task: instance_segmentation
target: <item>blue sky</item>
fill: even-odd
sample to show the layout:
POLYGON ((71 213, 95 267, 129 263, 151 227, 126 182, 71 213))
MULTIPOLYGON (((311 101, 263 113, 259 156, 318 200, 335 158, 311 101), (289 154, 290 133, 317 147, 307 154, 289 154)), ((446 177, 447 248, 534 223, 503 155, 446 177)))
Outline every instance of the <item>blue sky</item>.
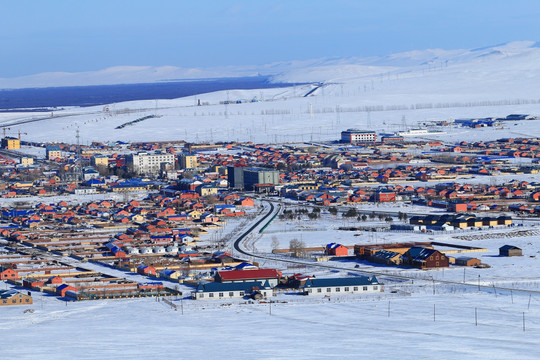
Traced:
POLYGON ((480 47, 516 40, 540 40, 540 1, 532 0, 429 0, 311 0, 263 1, 203 0, 193 1, 171 0, 98 0, 86 1, 64 0, 0 0, 2 19, 0 23, 0 77, 13 77, 51 71, 75 72, 97 70, 113 66, 134 65, 197 67, 214 67, 232 65, 258 65, 281 61, 330 57, 373 56, 418 49, 437 48, 451 49, 480 47))

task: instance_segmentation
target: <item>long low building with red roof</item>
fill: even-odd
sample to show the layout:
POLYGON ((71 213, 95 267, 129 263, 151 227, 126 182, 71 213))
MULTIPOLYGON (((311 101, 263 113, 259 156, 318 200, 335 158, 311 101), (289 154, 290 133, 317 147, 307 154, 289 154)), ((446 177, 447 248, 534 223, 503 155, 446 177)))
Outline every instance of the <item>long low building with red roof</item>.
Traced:
POLYGON ((281 272, 275 269, 252 269, 248 270, 236 270, 218 271, 215 277, 215 281, 223 283, 237 282, 241 282, 260 281, 267 280, 271 287, 276 287, 279 281, 282 276, 281 272))

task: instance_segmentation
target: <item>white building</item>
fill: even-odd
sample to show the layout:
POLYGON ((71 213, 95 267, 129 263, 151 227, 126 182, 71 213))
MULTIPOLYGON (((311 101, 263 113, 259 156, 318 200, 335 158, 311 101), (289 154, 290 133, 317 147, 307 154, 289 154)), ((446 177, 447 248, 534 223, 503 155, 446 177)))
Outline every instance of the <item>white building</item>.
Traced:
POLYGON ((426 135, 429 133, 427 129, 409 129, 411 130, 397 132, 396 134, 399 136, 411 136, 426 135))
POLYGON ((355 129, 349 129, 341 132, 341 142, 350 143, 354 144, 355 143, 376 142, 376 131, 367 131, 355 129))
POLYGON ((303 288, 305 295, 336 295, 354 293, 372 293, 385 291, 383 285, 379 283, 375 276, 369 278, 364 276, 353 276, 355 277, 339 278, 313 279, 308 279, 302 288, 303 288))
POLYGON ((175 161, 175 155, 167 153, 159 152, 152 153, 141 152, 140 153, 128 155, 126 158, 126 164, 131 170, 137 174, 159 174, 161 168, 161 164, 168 163, 174 165, 175 161))
POLYGON ((86 187, 84 188, 75 188, 74 191, 75 195, 83 195, 96 194, 97 192, 96 188, 94 187, 90 187, 86 188, 86 187))

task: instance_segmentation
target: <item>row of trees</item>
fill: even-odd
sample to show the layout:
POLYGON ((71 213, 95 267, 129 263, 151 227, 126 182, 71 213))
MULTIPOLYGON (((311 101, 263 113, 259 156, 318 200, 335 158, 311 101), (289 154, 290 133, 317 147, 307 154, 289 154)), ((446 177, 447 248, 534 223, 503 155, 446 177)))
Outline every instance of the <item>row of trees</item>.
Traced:
MULTIPOLYGON (((355 208, 349 208, 346 212, 342 214, 342 217, 351 218, 357 217, 357 221, 367 221, 368 216, 364 214, 360 216, 355 208)), ((380 221, 384 220, 388 222, 393 221, 392 217, 381 214, 377 214, 374 212, 369 213, 369 219, 373 220, 378 217, 380 221)), ((408 214, 402 212, 398 212, 398 219, 405 222, 408 218, 408 214)), ((338 213, 338 209, 335 207, 330 207, 328 210, 330 214, 336 216, 338 213)))
MULTIPOLYGON (((291 254, 291 256, 298 257, 303 257, 307 254, 305 242, 296 238, 293 239, 289 241, 289 250, 291 254)), ((277 237, 273 235, 271 245, 272 250, 276 250, 279 249, 280 243, 277 237)))
POLYGON ((309 210, 304 208, 300 208, 302 209, 296 209, 295 211, 291 210, 283 210, 282 214, 279 215, 279 219, 282 220, 293 220, 296 218, 301 219, 302 215, 307 215, 309 219, 314 220, 320 217, 320 209, 318 208, 313 208, 312 212, 309 212, 309 210))
MULTIPOLYGON (((307 208, 302 208, 294 210, 288 209, 283 210, 282 214, 278 215, 280 220, 292 220, 296 219, 300 220, 302 217, 302 215, 307 215, 309 219, 314 220, 320 218, 320 214, 321 210, 319 207, 314 207, 310 213, 307 208)), ((357 221, 367 221, 368 219, 373 220, 377 218, 381 221, 392 222, 393 220, 392 216, 387 216, 383 214, 376 214, 373 210, 369 215, 363 214, 361 216, 355 208, 349 208, 346 212, 342 214, 342 217, 347 218, 355 218, 356 216, 357 221)), ((398 212, 398 219, 401 221, 407 221, 408 215, 402 212, 398 212)), ((338 209, 335 207, 329 207, 328 210, 331 215, 338 216, 338 209)))

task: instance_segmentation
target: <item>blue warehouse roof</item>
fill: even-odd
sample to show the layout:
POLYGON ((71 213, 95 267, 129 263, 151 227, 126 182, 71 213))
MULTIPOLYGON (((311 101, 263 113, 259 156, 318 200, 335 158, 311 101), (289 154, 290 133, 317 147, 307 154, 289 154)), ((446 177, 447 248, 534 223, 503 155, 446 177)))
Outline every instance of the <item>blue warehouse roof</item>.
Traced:
POLYGON ((337 278, 315 279, 308 279, 304 286, 305 288, 322 287, 354 286, 373 285, 378 285, 379 283, 375 276, 373 276, 370 278, 363 276, 354 276, 356 277, 337 278))

